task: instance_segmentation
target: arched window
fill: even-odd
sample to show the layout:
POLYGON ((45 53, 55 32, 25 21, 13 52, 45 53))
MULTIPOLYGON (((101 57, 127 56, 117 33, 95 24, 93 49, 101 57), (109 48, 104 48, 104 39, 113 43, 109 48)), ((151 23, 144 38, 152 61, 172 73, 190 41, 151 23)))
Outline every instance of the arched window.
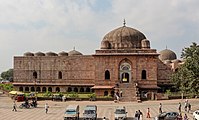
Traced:
POLYGON ((33 73, 33 78, 36 79, 37 79, 37 72, 35 70, 33 73))
POLYGON ((50 92, 52 92, 52 87, 49 87, 48 90, 50 92))
POLYGON ((74 92, 78 92, 78 88, 75 87, 74 90, 74 92))
POLYGON ((110 73, 107 69, 105 72, 105 80, 110 80, 110 73))
POLYGON ((46 92, 46 87, 43 87, 42 90, 42 92, 46 92))
POLYGON ((122 63, 120 66, 120 81, 123 83, 129 83, 131 79, 131 65, 129 63, 125 62, 126 63, 122 63))
POLYGON ((35 88, 33 87, 31 87, 31 92, 35 92, 35 88))
POLYGON ((19 91, 23 91, 23 87, 19 87, 19 91))
POLYGON ((90 88, 88 86, 86 89, 86 92, 90 92, 90 88))
POLYGON ((108 96, 108 91, 104 91, 104 96, 108 96))
POLYGON ((68 87, 68 91, 66 92, 71 92, 72 90, 72 88, 70 87, 68 87))
POLYGON ((60 70, 58 73, 58 79, 62 79, 62 72, 60 70))
POLYGON ((56 87, 56 92, 60 92, 60 88, 58 87, 56 87))
POLYGON ((42 91, 41 90, 40 87, 37 87, 36 90, 38 92, 42 91))
POLYGON ((25 87, 25 92, 29 92, 29 87, 25 87))
POLYGON ((146 70, 142 70, 142 79, 146 79, 146 70))
POLYGON ((80 88, 80 92, 84 92, 84 88, 80 88))

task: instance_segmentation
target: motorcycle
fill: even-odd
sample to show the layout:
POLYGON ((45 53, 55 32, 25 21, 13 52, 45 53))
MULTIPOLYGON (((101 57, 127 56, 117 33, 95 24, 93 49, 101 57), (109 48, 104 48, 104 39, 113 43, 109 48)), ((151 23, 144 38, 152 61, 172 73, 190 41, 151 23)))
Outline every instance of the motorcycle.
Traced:
POLYGON ((30 108, 30 105, 26 103, 22 103, 19 107, 21 109, 25 108, 28 109, 30 108))

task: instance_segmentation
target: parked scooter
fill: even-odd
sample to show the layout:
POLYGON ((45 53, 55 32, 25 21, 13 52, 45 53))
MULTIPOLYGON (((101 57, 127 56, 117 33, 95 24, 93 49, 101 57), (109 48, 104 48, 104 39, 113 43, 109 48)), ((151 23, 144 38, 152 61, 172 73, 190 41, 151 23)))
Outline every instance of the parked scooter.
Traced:
POLYGON ((26 103, 22 103, 19 107, 21 109, 25 108, 28 109, 30 108, 30 105, 26 103))

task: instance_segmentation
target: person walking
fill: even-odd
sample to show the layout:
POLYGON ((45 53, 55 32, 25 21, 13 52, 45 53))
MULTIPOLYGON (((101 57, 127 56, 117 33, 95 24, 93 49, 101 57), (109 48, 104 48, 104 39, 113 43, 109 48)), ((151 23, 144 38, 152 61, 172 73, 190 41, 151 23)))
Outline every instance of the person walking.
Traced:
POLYGON ((179 101, 178 108, 180 114, 181 112, 181 103, 179 101))
POLYGON ((104 117, 103 120, 106 120, 106 117, 104 117))
POLYGON ((138 109, 139 114, 139 118, 137 119, 142 120, 143 120, 143 113, 139 110, 138 109))
POLYGON ((135 120, 138 120, 138 115, 139 115, 137 110, 135 113, 135 120))
POLYGON ((185 111, 187 111, 188 104, 188 100, 186 98, 185 102, 185 106, 184 107, 185 111))
POLYGON ((191 109, 191 105, 192 104, 188 103, 188 114, 191 109))
POLYGON ((159 108, 159 112, 161 115, 162 111, 162 103, 160 103, 159 108))
POLYGON ((13 107, 12 111, 16 111, 15 112, 17 111, 16 108, 17 107, 15 101, 13 103, 13 107))
POLYGON ((184 120, 188 120, 188 117, 186 113, 185 112, 184 119, 184 120))
POLYGON ((150 118, 150 108, 147 108, 147 114, 146 118, 150 118))
POLYGON ((49 107, 47 103, 45 105, 45 112, 47 115, 48 109, 49 107))

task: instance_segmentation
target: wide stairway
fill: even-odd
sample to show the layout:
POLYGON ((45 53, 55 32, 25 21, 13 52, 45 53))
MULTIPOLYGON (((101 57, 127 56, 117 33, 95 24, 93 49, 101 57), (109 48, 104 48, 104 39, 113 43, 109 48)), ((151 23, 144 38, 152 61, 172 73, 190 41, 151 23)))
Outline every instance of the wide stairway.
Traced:
POLYGON ((136 92, 136 87, 134 83, 121 83, 119 86, 119 88, 116 88, 120 91, 122 91, 122 97, 120 97, 120 101, 124 102, 128 102, 137 101, 136 92))

